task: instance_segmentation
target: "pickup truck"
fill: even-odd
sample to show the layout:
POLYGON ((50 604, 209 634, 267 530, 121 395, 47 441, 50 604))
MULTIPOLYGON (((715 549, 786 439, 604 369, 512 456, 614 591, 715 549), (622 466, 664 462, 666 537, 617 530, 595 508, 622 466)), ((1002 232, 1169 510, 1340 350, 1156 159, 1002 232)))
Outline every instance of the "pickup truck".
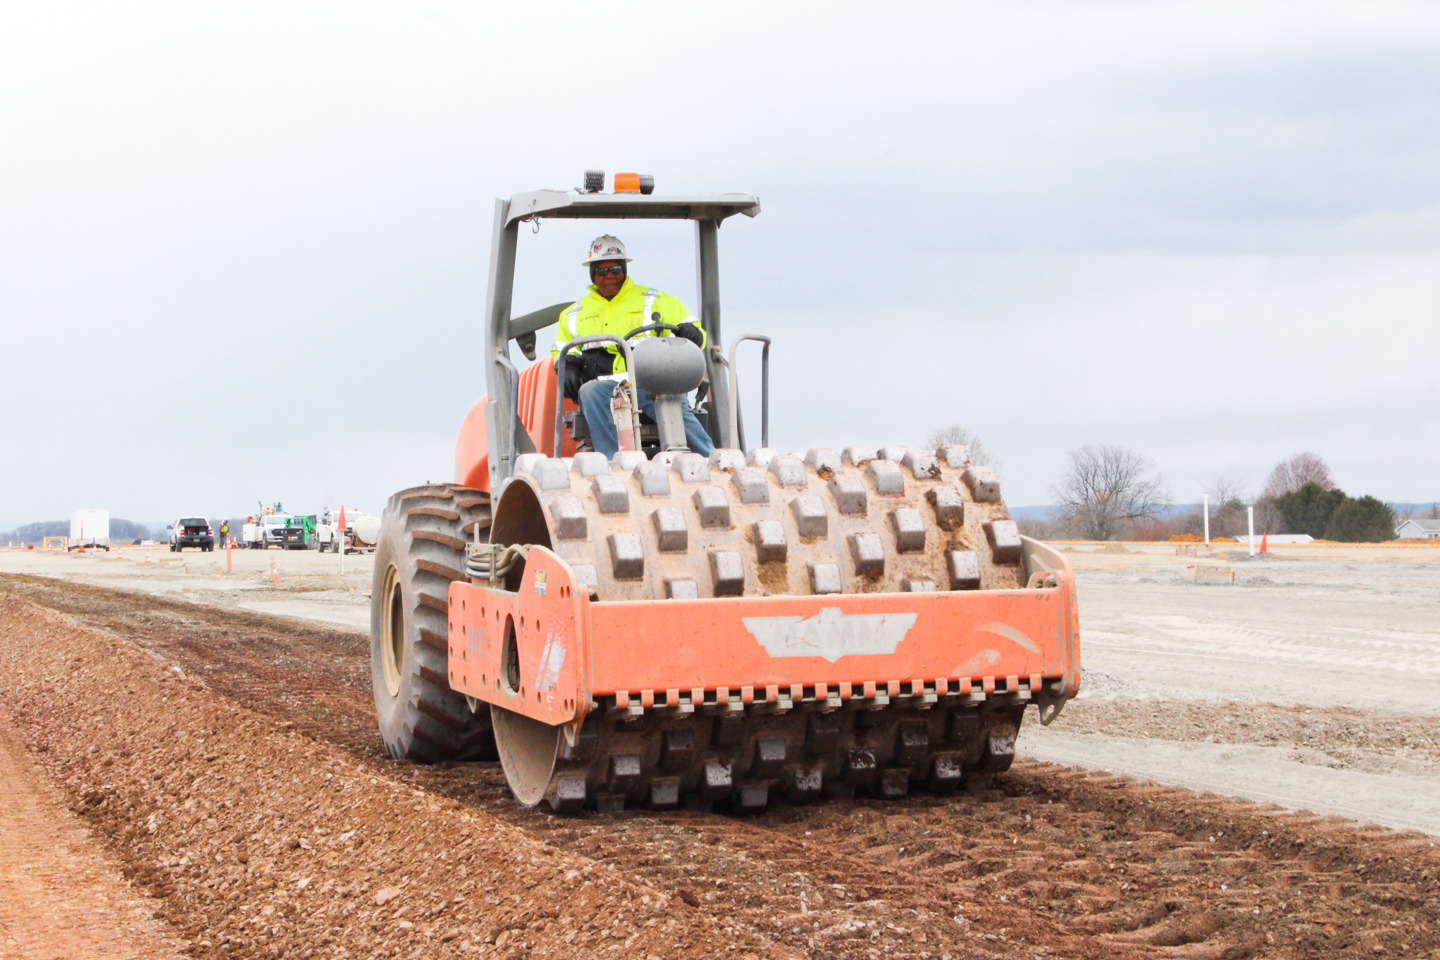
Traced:
POLYGON ((214 531, 207 519, 200 517, 183 517, 170 526, 170 550, 175 553, 187 547, 196 547, 206 552, 213 551, 215 543, 214 531))
POLYGON ((282 531, 291 519, 287 514, 272 513, 261 515, 246 522, 242 528, 242 542, 251 549, 266 549, 272 545, 283 546, 282 531))

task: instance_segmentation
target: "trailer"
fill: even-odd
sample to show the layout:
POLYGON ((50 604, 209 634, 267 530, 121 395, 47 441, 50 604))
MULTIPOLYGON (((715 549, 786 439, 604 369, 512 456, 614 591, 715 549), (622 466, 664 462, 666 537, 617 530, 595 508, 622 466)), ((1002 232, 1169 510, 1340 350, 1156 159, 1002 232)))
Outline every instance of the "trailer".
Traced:
MULTIPOLYGON (((373 551, 378 540, 380 519, 355 507, 346 507, 342 510, 346 519, 342 538, 346 552, 373 551)), ((340 521, 342 509, 328 509, 321 514, 316 527, 316 537, 320 551, 339 552, 341 540, 340 521)))
POLYGON ((67 549, 104 549, 108 551, 110 547, 109 518, 108 510, 91 508, 73 510, 70 519, 70 534, 67 549))

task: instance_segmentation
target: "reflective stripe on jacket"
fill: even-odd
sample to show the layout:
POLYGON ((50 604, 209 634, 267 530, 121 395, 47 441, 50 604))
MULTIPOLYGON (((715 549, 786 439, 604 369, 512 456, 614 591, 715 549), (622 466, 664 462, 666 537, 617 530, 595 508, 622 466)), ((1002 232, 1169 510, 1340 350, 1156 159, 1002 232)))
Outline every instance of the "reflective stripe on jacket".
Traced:
MULTIPOLYGON (((641 287, 628 277, 613 299, 608 301, 599 295, 594 284, 589 286, 589 292, 574 304, 561 311, 555 342, 552 348, 552 359, 557 358, 564 344, 577 337, 604 334, 623 336, 636 328, 652 322, 660 322, 674 325, 689 322, 701 329, 702 349, 707 338, 698 321, 680 300, 656 288, 641 287), (658 320, 652 316, 659 313, 658 320)), ((615 356, 613 373, 623 372, 625 368, 617 346, 605 343, 602 347, 615 356)), ((667 330, 659 335, 671 336, 667 330)))

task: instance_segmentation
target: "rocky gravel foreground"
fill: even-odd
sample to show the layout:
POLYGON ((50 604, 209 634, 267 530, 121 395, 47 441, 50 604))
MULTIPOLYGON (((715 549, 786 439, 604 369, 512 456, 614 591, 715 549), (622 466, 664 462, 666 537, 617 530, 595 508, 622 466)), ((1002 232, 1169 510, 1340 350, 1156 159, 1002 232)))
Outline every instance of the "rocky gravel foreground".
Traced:
MULTIPOLYGON (((111 836, 132 880, 159 896, 161 916, 188 938, 194 958, 269 957, 659 957, 761 954, 762 943, 738 924, 698 915, 682 901, 618 878, 596 861, 563 853, 483 814, 382 778, 348 757, 232 704, 189 676, 106 634, 78 627, 69 619, 21 599, 0 596, 0 671, 10 680, 6 701, 41 762, 82 805, 94 831, 111 836)), ((792 955, 764 942, 764 956, 792 955)))
MULTIPOLYGON (((44 578, 0 576, 0 713, 53 780, 53 791, 91 830, 172 939, 191 957, 813 957, 839 960, 1005 958, 1440 958, 1440 853, 1437 839, 1022 759, 988 791, 794 806, 779 801, 754 818, 685 810, 557 817, 515 805, 495 763, 418 765, 385 758, 375 733, 365 636, 290 620, 44 578)), ((1403 749, 1417 768, 1432 761, 1424 719, 1367 739, 1354 734, 1386 722, 1364 713, 1153 702, 1073 705, 1066 720, 1079 734, 1117 723, 1189 742, 1220 736, 1238 744, 1258 734, 1312 744, 1348 764, 1403 749)), ((5 909, 0 909, 0 957, 106 958, 75 943, 117 941, 115 924, 83 939, 55 929, 45 952, 6 953, 5 909)), ((12 836, 15 822, 0 808, 0 835, 12 836)))

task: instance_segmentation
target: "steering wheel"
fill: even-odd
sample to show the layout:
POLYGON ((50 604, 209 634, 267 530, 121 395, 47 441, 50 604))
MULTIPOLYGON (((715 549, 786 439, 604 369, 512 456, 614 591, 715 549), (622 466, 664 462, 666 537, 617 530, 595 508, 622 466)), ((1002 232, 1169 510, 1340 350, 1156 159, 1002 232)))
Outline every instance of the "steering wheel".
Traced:
POLYGON ((624 339, 630 339, 651 331, 667 331, 673 334, 678 334, 678 326, 661 322, 652 322, 636 328, 624 335, 624 339))

